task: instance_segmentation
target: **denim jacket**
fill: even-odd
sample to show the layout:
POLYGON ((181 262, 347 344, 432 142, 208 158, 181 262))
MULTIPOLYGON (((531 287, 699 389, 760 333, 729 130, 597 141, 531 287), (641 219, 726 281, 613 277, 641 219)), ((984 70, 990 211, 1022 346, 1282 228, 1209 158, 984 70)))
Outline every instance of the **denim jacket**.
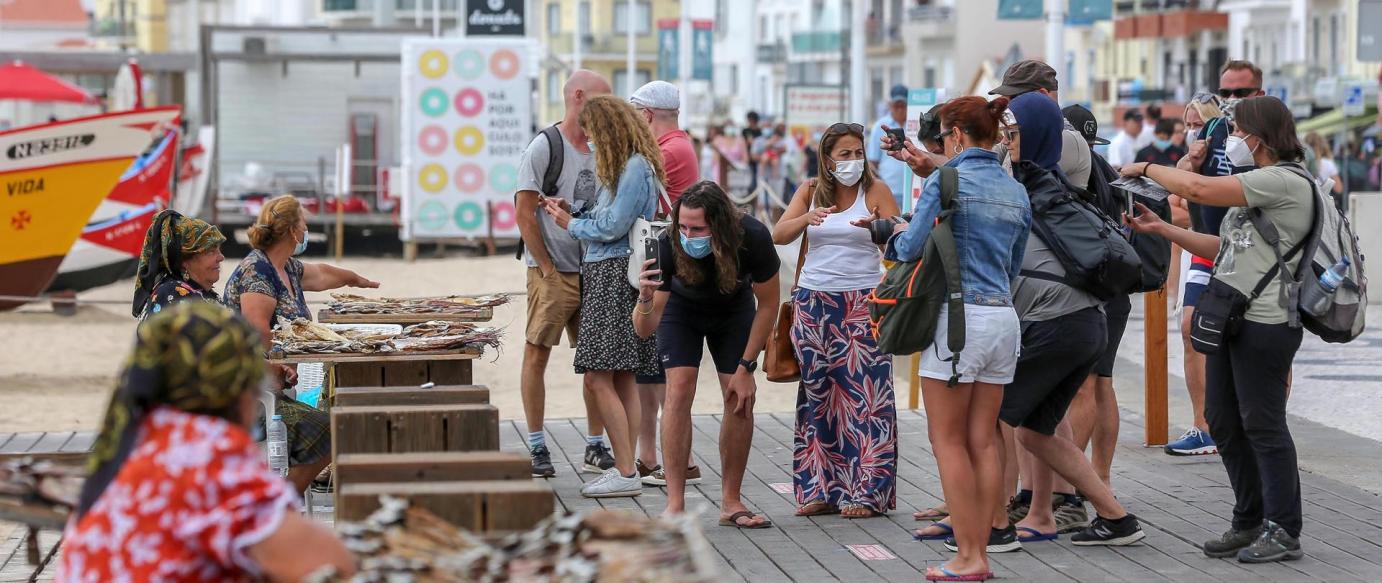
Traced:
POLYGON ((585 242, 584 263, 594 263, 608 259, 626 257, 631 254, 628 234, 638 216, 650 220, 654 218, 656 207, 656 176, 643 156, 635 153, 626 164, 612 196, 607 185, 601 185, 597 205, 581 218, 572 219, 568 227, 569 232, 573 238, 585 242))
MULTIPOLYGON (((958 169, 957 213, 952 217, 952 227, 962 268, 961 277, 964 301, 968 304, 996 306, 1012 306, 1010 283, 1019 273, 1032 219, 1028 196, 1024 187, 1003 170, 995 153, 979 148, 969 148, 945 164, 958 169)), ((913 261, 919 259, 940 210, 940 190, 939 171, 925 181, 915 212, 907 230, 891 238, 885 257, 892 260, 913 261)))

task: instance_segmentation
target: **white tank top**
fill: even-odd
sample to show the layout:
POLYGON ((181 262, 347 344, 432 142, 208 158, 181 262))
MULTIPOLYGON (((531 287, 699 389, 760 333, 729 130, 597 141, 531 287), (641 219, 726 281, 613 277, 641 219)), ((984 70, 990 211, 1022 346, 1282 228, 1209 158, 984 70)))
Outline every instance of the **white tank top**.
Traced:
POLYGON ((881 263, 882 256, 878 246, 873 243, 868 230, 850 224, 851 221, 870 216, 867 206, 865 193, 861 191, 852 206, 846 210, 828 215, 820 226, 808 226, 806 233, 809 246, 798 285, 803 288, 815 291, 838 292, 872 289, 879 283, 884 273, 881 263))

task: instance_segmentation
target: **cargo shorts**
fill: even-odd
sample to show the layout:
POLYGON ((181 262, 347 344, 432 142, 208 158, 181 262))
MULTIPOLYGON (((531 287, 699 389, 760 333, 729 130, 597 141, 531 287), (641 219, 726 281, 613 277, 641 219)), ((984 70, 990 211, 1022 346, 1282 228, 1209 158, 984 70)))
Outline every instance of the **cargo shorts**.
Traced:
POLYGON ((579 273, 555 272, 544 278, 539 268, 531 267, 527 271, 527 310, 526 341, 531 344, 549 348, 557 345, 560 341, 562 330, 566 331, 572 348, 576 345, 579 327, 581 296, 579 273))

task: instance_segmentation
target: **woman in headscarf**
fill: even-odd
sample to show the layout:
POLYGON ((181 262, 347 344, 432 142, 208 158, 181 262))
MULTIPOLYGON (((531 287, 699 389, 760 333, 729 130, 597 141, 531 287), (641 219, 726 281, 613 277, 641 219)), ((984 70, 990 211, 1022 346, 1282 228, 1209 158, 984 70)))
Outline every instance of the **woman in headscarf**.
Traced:
POLYGON ((145 319, 188 297, 214 301, 218 299, 212 288, 220 277, 220 267, 224 257, 219 248, 226 239, 218 228, 198 219, 184 216, 172 210, 163 210, 156 215, 146 234, 139 262, 132 305, 132 316, 145 319))
POLYGON ((233 313, 210 302, 186 302, 161 311, 139 327, 135 348, 127 360, 87 465, 90 473, 65 533, 56 581, 236 581, 261 578, 296 581, 327 567, 346 577, 354 571, 354 557, 328 529, 300 515, 293 489, 269 470, 247 429, 257 420, 256 405, 265 370, 258 333, 233 313))

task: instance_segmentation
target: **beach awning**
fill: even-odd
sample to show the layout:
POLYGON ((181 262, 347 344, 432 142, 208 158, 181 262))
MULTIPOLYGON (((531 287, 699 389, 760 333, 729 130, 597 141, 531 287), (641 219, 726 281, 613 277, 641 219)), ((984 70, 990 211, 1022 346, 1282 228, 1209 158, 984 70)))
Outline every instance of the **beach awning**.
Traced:
POLYGON ((1346 116, 1342 110, 1337 108, 1332 111, 1301 122, 1297 126, 1297 131, 1302 134, 1316 132, 1326 135, 1349 131, 1376 124, 1378 119, 1378 112, 1370 108, 1364 115, 1346 116))
POLYGON ((53 76, 20 61, 15 61, 8 64, 0 65, 0 101, 4 99, 45 102, 96 103, 96 98, 83 89, 59 78, 53 76))

